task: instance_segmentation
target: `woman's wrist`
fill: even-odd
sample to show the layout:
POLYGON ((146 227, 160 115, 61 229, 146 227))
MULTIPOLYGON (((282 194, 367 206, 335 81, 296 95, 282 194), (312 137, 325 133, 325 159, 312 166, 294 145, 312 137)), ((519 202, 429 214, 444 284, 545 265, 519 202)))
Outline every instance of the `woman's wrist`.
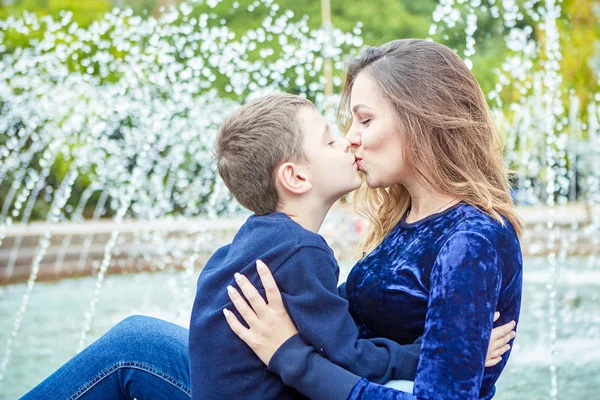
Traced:
POLYGON ((267 366, 268 370, 281 376, 283 371, 285 371, 285 367, 295 360, 294 354, 297 349, 301 349, 308 346, 298 332, 285 341, 275 352, 272 356, 267 366))

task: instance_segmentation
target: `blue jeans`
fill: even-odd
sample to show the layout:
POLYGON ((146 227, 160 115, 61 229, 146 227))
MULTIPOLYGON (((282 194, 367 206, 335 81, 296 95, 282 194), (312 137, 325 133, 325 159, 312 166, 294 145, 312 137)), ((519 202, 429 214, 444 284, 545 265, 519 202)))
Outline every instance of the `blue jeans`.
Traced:
POLYGON ((70 360, 45 380, 22 397, 22 399, 82 399, 86 400, 105 399, 158 399, 189 400, 191 396, 188 349, 188 330, 184 328, 159 319, 142 316, 131 316, 120 322, 100 338, 70 360))

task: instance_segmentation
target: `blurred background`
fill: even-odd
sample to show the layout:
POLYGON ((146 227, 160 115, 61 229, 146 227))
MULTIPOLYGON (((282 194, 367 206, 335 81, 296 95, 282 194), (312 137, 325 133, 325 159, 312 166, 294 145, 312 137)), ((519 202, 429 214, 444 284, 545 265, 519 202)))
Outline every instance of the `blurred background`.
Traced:
MULTIPOLYGON (((512 170, 513 196, 526 227, 523 239, 525 289, 519 333, 510 362, 498 383, 497 399, 596 399, 600 381, 600 114, 600 4, 594 0, 373 0, 366 2, 350 0, 135 1, 5 0, 0 1, 0 336, 0 398, 17 398, 121 319, 133 313, 153 315, 187 326, 198 273, 213 250, 229 240, 248 214, 233 200, 216 174, 211 145, 220 123, 230 112, 248 100, 273 91, 292 92, 312 99, 333 126, 346 62, 366 45, 377 45, 399 38, 429 38, 457 50, 479 81, 506 141, 506 166, 512 170)), ((364 225, 345 200, 335 206, 320 231, 335 250, 346 274, 351 267, 364 225)))

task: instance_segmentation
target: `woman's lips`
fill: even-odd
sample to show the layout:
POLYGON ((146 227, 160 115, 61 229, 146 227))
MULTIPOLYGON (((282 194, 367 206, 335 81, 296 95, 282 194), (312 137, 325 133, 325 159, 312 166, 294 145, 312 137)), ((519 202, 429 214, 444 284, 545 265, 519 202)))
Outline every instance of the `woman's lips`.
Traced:
POLYGON ((355 160, 354 163, 360 170, 361 166, 361 162, 362 158, 355 156, 355 160))

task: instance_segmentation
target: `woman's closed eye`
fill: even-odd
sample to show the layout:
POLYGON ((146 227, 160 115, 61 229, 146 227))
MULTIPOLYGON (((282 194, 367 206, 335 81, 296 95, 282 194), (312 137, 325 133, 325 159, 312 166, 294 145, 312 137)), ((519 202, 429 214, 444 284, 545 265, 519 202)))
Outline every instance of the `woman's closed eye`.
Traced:
POLYGON ((359 123, 364 126, 366 126, 373 120, 370 118, 366 118, 368 119, 361 120, 359 123))

